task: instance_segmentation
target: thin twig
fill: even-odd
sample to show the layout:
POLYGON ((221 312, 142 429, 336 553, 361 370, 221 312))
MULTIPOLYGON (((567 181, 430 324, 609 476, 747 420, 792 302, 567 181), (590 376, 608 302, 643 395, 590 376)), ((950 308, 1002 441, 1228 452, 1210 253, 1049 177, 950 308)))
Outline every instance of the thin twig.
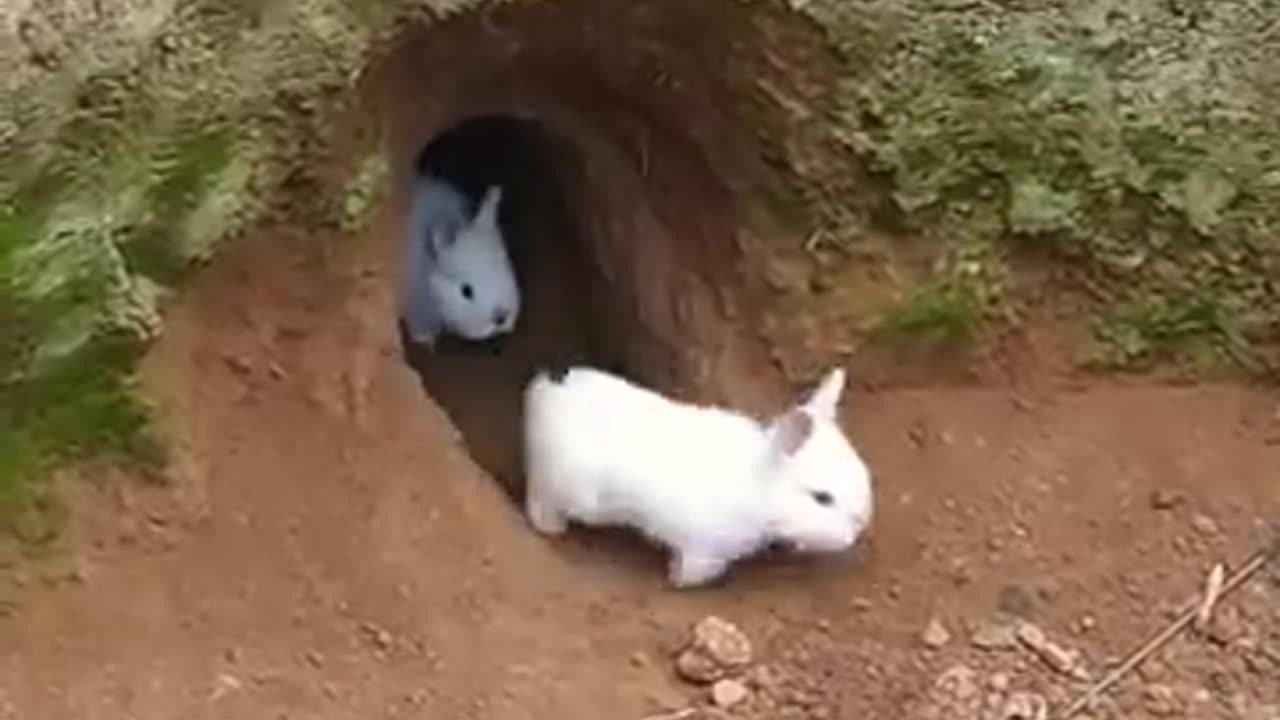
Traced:
MULTIPOLYGON (((1057 717, 1061 720, 1068 720, 1073 717, 1182 630, 1196 618, 1203 604, 1203 598, 1198 594, 1185 603, 1175 620, 1137 649, 1119 666, 1091 687, 1057 717)), ((1251 577, 1280 554, 1280 534, 1268 546, 1256 552, 1222 583, 1218 598, 1224 597, 1251 577)))
POLYGON ((1207 577, 1201 601, 1198 608, 1193 626, 1202 631, 1207 630, 1210 621, 1214 610, 1221 596, 1225 573, 1225 569, 1222 563, 1216 563, 1207 577))
POLYGON ((643 720, 682 720, 691 716, 697 712, 696 708, 691 707, 662 714, 646 716, 643 720))

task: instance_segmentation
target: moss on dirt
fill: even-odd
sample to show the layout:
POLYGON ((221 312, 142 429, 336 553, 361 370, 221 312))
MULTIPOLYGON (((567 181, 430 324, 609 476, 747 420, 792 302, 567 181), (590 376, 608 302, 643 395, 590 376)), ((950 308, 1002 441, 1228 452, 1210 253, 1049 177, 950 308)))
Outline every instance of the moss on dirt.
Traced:
POLYGON ((1054 5, 962 3, 934 0, 840 2, 819 0, 802 7, 822 25, 847 62, 837 127, 850 151, 887 179, 893 201, 912 225, 943 248, 956 241, 1038 247, 1083 268, 1108 304, 1154 303, 1194 294, 1230 311, 1245 336, 1274 335, 1280 294, 1272 279, 1280 262, 1280 174, 1280 57, 1266 49, 1274 45, 1275 0, 1243 0, 1194 6, 1157 0, 1124 3, 1107 0, 1054 5))
POLYGON ((36 481, 59 459, 106 456, 151 464, 163 456, 148 424, 146 410, 131 390, 132 369, 140 352, 160 330, 157 301, 195 263, 211 256, 218 244, 269 211, 274 188, 297 167, 320 159, 301 151, 323 142, 340 93, 349 89, 368 36, 337 3, 225 4, 180 0, 175 3, 131 3, 110 24, 89 17, 74 3, 48 3, 28 10, 18 35, 0 38, 0 55, 18 61, 0 91, 13 115, 0 119, 0 153, 8 159, 0 187, 0 519, 24 517, 45 504, 36 481), (285 102, 296 97, 307 103, 329 100, 309 113, 295 113, 285 102))

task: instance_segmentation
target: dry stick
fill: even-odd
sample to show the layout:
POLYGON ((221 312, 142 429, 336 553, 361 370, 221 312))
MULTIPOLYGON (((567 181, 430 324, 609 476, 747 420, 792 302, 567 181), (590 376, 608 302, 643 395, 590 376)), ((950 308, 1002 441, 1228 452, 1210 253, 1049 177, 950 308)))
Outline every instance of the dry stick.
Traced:
POLYGON ((661 714, 647 716, 642 720, 683 720, 697 713, 697 709, 692 707, 661 714))
MULTIPOLYGON (((1198 595, 1185 603, 1177 618, 1136 650, 1118 667, 1090 688, 1058 716, 1061 720, 1069 720, 1093 701, 1188 625, 1199 613, 1202 604, 1201 597, 1198 595)), ((1280 535, 1270 545, 1254 553, 1241 567, 1222 583, 1216 599, 1221 599, 1247 580, 1259 570, 1280 554, 1280 535)))
POLYGON ((1218 563, 1213 566, 1206 580, 1200 603, 1192 626, 1199 630, 1206 629, 1222 592, 1225 575, 1225 569, 1222 563, 1218 563))

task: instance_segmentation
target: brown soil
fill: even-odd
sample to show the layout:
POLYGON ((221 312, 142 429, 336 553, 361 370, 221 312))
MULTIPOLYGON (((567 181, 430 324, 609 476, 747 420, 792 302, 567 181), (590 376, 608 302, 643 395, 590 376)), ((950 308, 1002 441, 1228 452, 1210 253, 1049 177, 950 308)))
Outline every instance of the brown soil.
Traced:
MULTIPOLYGON (((1212 561, 1234 562, 1258 542, 1280 503, 1271 470, 1279 458, 1275 393, 1244 388, 1089 385, 1067 377, 1049 378, 1033 391, 998 388, 925 388, 855 392, 848 402, 850 431, 876 470, 880 504, 874 537, 853 556, 821 562, 765 560, 740 568, 723 587, 683 594, 665 588, 658 554, 625 539, 548 542, 528 531, 508 496, 469 459, 445 415, 425 397, 398 349, 387 277, 396 234, 374 229, 381 242, 340 247, 283 229, 232 253, 203 274, 169 313, 169 333, 148 359, 142 377, 180 448, 172 486, 147 486, 105 476, 68 486, 76 506, 70 530, 49 558, 18 563, 7 575, 7 617, 0 621, 0 718, 380 717, 595 718, 602 712, 635 719, 703 697, 674 678, 668 658, 697 617, 713 612, 741 625, 755 641, 763 686, 736 713, 743 717, 902 717, 951 663, 1006 665, 1017 683, 1043 688, 1068 684, 1023 658, 973 657, 961 628, 1002 611, 1027 615, 1060 641, 1085 650, 1092 668, 1124 651, 1163 618, 1152 614, 1193 592, 1212 561), (931 616, 943 620, 956 639, 939 651, 924 650, 918 637, 931 616), (1153 508, 1154 492, 1167 493, 1174 507, 1153 508), (1093 630, 1074 634, 1087 615, 1093 630)), ((1230 601, 1251 646, 1186 640, 1196 661, 1166 667, 1171 682, 1199 683, 1211 696, 1201 717, 1245 717, 1226 708, 1277 703, 1280 575, 1273 572, 1230 601)), ((501 395, 492 367, 451 367, 458 393, 478 399, 501 395)))
MULTIPOLYGON (((879 506, 872 536, 850 556, 815 561, 772 557, 737 568, 724 585, 688 593, 666 588, 660 555, 624 534, 579 533, 551 542, 529 531, 517 509, 516 394, 534 364, 586 356, 674 393, 728 399, 759 412, 778 408, 797 367, 839 354, 801 314, 789 318, 805 341, 783 350, 762 339, 780 311, 734 222, 744 190, 725 158, 736 157, 720 89, 697 83, 722 50, 677 12, 675 75, 686 83, 663 108, 606 92, 636 79, 583 78, 579 67, 539 55, 570 25, 579 58, 606 57, 627 34, 590 32, 587 4, 563 18, 559 2, 518 24, 541 44, 511 42, 512 56, 484 60, 520 73, 450 79, 481 41, 513 32, 514 23, 465 17, 441 42, 410 44, 385 74, 386 122, 393 147, 410 147, 461 114, 486 111, 531 113, 582 151, 559 161, 578 221, 555 225, 523 266, 529 303, 520 334, 494 347, 448 349, 407 366, 392 318, 403 197, 388 206, 365 239, 340 239, 291 225, 262 231, 206 269, 168 311, 167 334, 148 357, 141 375, 176 449, 172 484, 155 487, 87 469, 66 480, 73 508, 69 530, 46 556, 14 561, 0 588, 0 718, 599 718, 677 717, 708 694, 675 678, 670 660, 697 619, 715 613, 739 625, 756 644, 749 696, 729 716, 747 718, 1011 717, 1000 707, 1009 692, 1032 689, 1058 704, 1077 683, 1023 652, 971 648, 969 628, 1013 615, 1037 624, 1058 644, 1080 650, 1092 676, 1136 643, 1200 584, 1212 562, 1235 562, 1263 541, 1280 512, 1280 485, 1268 473, 1280 459, 1280 396, 1268 389, 1088 381, 1064 369, 1052 332, 1034 333, 991 351, 1002 382, 921 385, 919 370, 863 358, 850 367, 876 388, 854 387, 847 401, 849 432, 875 472, 879 506), (973 671, 980 687, 958 699, 939 695, 934 681, 957 664, 973 671), (921 642, 931 619, 952 637, 934 649, 921 642), (645 123, 653 117, 688 118, 680 128, 645 123), (419 85, 438 89, 432 100, 412 100, 419 85), (550 84, 529 88, 530 72, 550 84)), ((1179 641, 1095 713, 1103 718, 1169 714, 1276 720, 1280 687, 1280 572, 1273 568, 1225 603, 1219 627, 1179 641)), ((633 24, 649 22, 639 2, 633 24)))

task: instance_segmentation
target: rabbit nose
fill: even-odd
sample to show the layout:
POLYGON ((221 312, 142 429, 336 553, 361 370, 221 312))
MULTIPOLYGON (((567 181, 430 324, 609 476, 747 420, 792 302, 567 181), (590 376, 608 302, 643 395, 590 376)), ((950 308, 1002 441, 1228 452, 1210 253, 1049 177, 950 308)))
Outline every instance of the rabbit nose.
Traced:
POLYGON ((509 315, 505 309, 501 308, 495 310, 492 317, 494 326, 497 327, 501 327, 505 325, 509 315))

